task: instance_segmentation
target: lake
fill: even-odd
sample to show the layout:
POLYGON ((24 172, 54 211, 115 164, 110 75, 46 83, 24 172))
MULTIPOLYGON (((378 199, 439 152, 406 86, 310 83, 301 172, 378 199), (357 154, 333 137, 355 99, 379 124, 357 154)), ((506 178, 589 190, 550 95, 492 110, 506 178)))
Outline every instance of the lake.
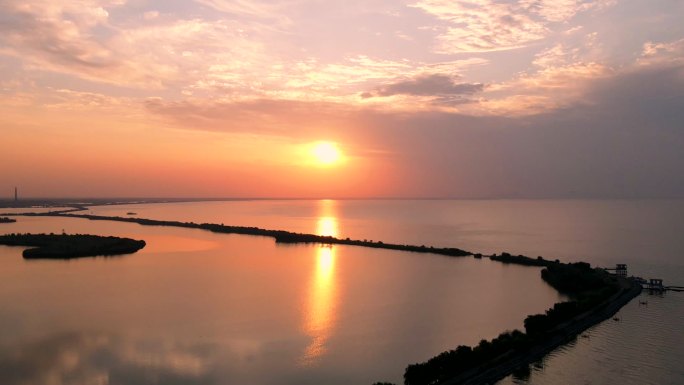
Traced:
MULTIPOLYGON (((539 269, 504 265, 490 261, 344 246, 278 246, 271 238, 218 234, 197 230, 166 227, 144 227, 136 224, 59 218, 19 217, 17 223, 2 226, 3 232, 63 232, 124 236, 147 240, 148 246, 138 253, 120 257, 54 261, 24 261, 21 256, 22 248, 0 247, 0 309, 0 376, 5 384, 43 383, 74 384, 222 384, 229 383, 270 384, 369 384, 379 380, 400 382, 406 364, 424 360, 457 344, 476 344, 481 338, 492 338, 507 329, 521 328, 526 314, 542 311, 561 297, 539 278, 539 269)), ((335 232, 335 224, 326 219, 320 222, 321 233, 335 232)))
MULTIPOLYGON (((247 383, 254 384, 367 384, 377 381, 402 382, 403 368, 461 344, 471 344, 521 326, 526 315, 541 312, 563 298, 541 280, 538 268, 505 265, 488 261, 346 246, 276 245, 271 238, 219 234, 189 229, 60 218, 19 217, 17 223, 0 225, 0 232, 82 232, 145 239, 149 246, 134 255, 65 261, 23 261, 20 248, 0 247, 0 309, 0 376, 7 384, 32 383, 181 384, 247 383)), ((684 284, 683 201, 515 201, 382 200, 368 201, 253 200, 249 201, 196 202, 91 207, 93 214, 126 216, 133 211, 140 218, 231 224, 390 242, 456 247, 483 253, 506 251, 569 261, 584 260, 603 267, 626 262, 632 274, 663 278, 670 284, 684 284)), ((619 313, 620 322, 608 321, 596 326, 573 344, 557 350, 525 376, 509 377, 501 383, 603 383, 606 377, 634 383, 682 383, 684 376, 674 361, 683 354, 678 328, 682 315, 684 293, 667 293, 662 297, 645 297, 648 305, 632 302, 619 313)))

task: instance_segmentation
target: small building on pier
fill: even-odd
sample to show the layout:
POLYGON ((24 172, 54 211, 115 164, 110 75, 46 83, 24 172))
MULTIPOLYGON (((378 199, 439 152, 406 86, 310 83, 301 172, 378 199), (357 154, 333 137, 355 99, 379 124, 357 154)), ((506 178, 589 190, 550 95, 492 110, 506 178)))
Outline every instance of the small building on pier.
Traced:
POLYGON ((609 272, 613 271, 615 275, 621 277, 627 277, 627 265, 625 264, 616 264, 616 268, 605 268, 603 269, 609 272))
POLYGON ((657 291, 664 291, 665 287, 663 285, 663 280, 661 279, 649 279, 647 286, 647 289, 657 291))
POLYGON ((618 276, 623 277, 627 277, 627 265, 625 264, 616 264, 615 273, 618 276))

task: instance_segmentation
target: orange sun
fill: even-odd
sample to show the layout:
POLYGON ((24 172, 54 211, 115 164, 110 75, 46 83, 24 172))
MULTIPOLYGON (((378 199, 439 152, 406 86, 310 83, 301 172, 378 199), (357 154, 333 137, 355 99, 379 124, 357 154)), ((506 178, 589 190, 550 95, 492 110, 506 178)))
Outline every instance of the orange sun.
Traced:
POLYGON ((329 166, 337 164, 342 160, 342 154, 336 143, 327 141, 320 141, 313 144, 311 148, 311 154, 316 164, 323 166, 329 166))

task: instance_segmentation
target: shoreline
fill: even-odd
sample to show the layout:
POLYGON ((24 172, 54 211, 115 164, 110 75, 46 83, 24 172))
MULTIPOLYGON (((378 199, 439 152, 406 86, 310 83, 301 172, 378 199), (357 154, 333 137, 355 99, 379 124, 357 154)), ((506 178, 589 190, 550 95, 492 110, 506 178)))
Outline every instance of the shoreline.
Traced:
POLYGON ((502 362, 497 363, 490 367, 486 364, 475 367, 458 376, 439 383, 441 385, 454 385, 458 384, 465 385, 493 384, 512 374, 517 370, 540 360, 557 348, 562 346, 577 338, 584 331, 608 319, 618 312, 619 310, 642 292, 641 285, 630 279, 620 278, 621 290, 597 306, 548 332, 545 336, 544 342, 533 346, 526 351, 512 357, 501 358, 502 362))
POLYGON ((582 262, 568 264, 539 258, 534 259, 520 255, 516 257, 504 252, 501 256, 493 255, 487 258, 504 263, 542 267, 541 278, 559 292, 570 295, 572 300, 557 302, 543 314, 528 315, 524 322, 524 331, 505 331, 492 340, 483 340, 476 346, 460 345, 421 362, 408 365, 404 374, 404 385, 419 385, 492 384, 539 360, 557 348, 573 340, 585 330, 609 318, 642 292, 642 286, 635 279, 613 276, 598 268, 591 268, 589 264, 582 262))
POLYGON ((53 259, 66 260, 80 258, 101 256, 105 257, 116 256, 135 253, 146 246, 145 241, 111 236, 101 236, 86 234, 35 234, 27 233, 25 234, 14 234, 0 235, 0 244, 10 246, 29 247, 22 252, 23 259, 53 259))

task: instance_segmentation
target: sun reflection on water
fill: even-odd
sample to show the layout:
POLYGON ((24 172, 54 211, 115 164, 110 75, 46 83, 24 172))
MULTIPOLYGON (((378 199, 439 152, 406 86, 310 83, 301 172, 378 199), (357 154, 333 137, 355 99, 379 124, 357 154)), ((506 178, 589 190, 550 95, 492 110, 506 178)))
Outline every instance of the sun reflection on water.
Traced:
MULTIPOLYGON (((335 325, 337 300, 336 293, 335 266, 336 258, 334 249, 332 245, 320 245, 316 251, 316 263, 310 286, 308 303, 305 309, 303 330, 312 340, 303 354, 302 363, 309 366, 314 363, 326 352, 326 344, 332 334, 335 325)), ((317 224, 317 234, 336 237, 338 233, 337 228, 337 220, 334 214, 334 201, 321 201, 321 211, 317 224)))
POLYGON ((331 236, 336 237, 338 233, 337 228, 337 221, 335 217, 328 216, 318 218, 317 229, 317 234, 324 236, 331 236))

